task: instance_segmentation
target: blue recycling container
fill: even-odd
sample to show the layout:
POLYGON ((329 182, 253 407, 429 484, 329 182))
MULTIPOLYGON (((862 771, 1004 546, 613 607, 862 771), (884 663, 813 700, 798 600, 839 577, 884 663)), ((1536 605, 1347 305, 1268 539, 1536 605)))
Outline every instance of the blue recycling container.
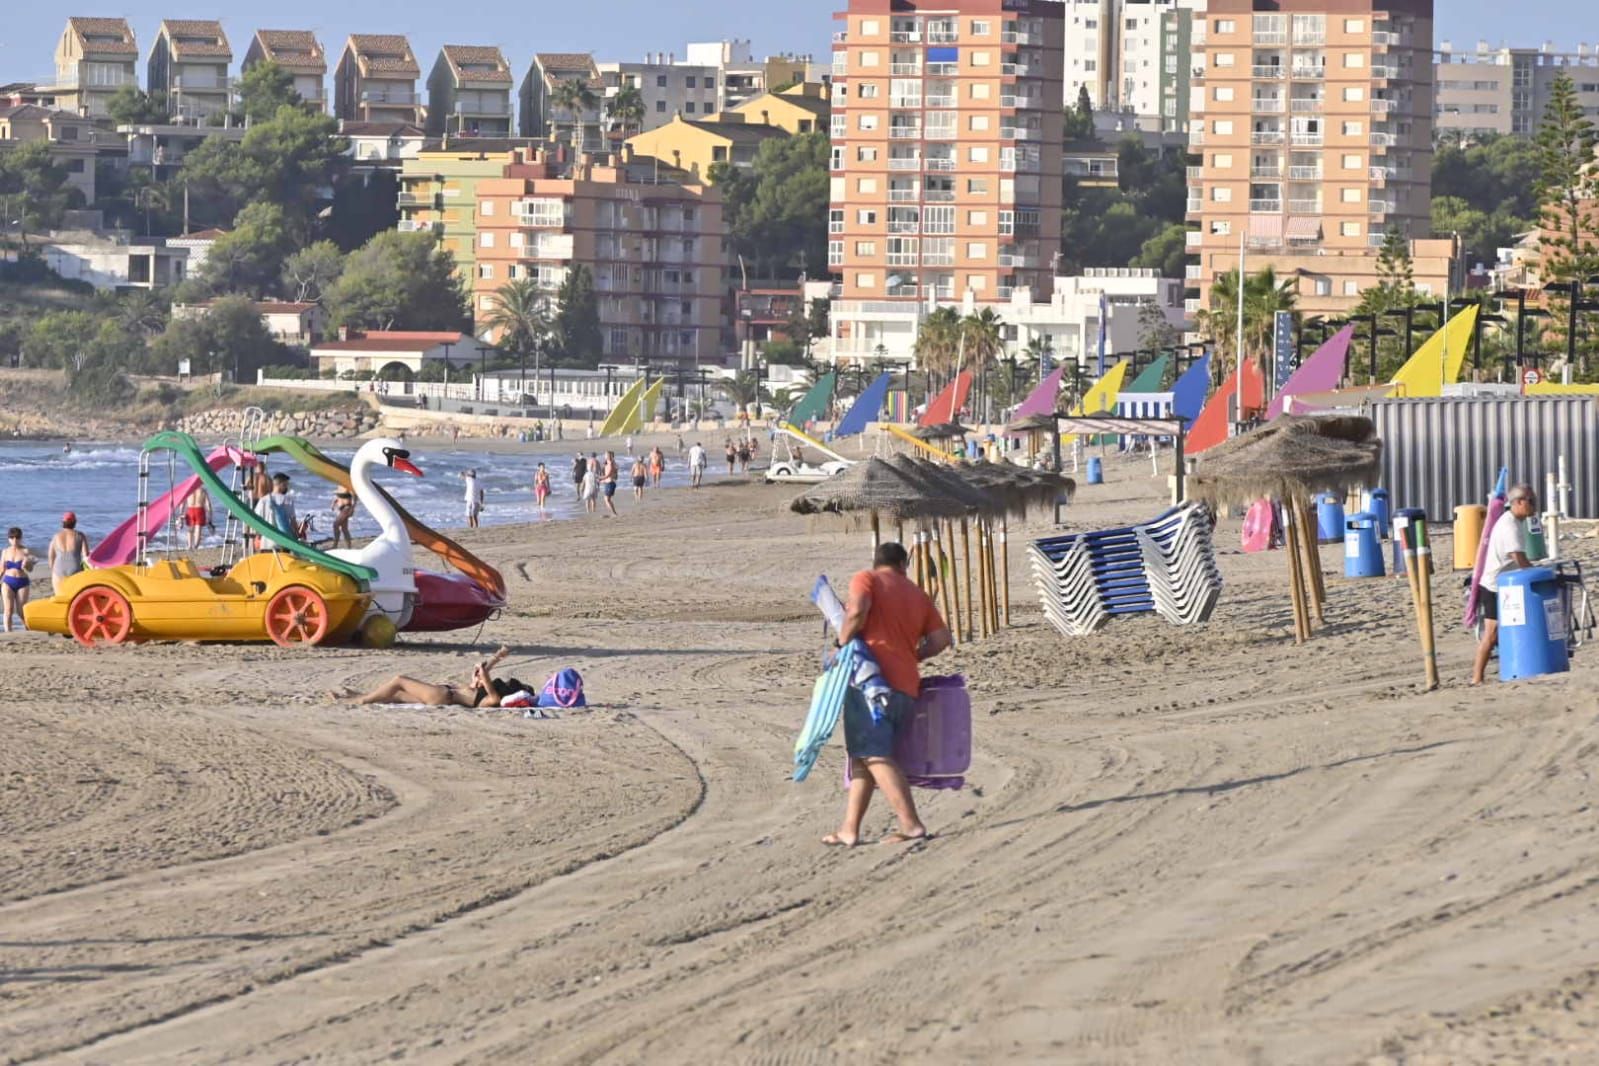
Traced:
POLYGON ((1341 498, 1332 493, 1324 493, 1316 498, 1317 512, 1318 542, 1323 543, 1337 543, 1343 540, 1345 527, 1345 514, 1341 498))
POLYGON ((1568 623, 1557 577, 1553 570, 1544 566, 1501 572, 1498 581, 1498 592, 1500 679, 1506 681, 1568 671, 1569 660, 1566 642, 1568 623))
POLYGON ((1345 576, 1349 578, 1383 577, 1385 572, 1376 518, 1371 512, 1363 511, 1346 518, 1344 539, 1345 551, 1345 576))
POLYGON ((1087 483, 1091 485, 1104 484, 1102 460, 1098 457, 1090 457, 1087 461, 1087 483))
POLYGON ((1379 540, 1386 539, 1391 529, 1390 495, 1387 489, 1377 488, 1365 493, 1363 503, 1365 510, 1371 513, 1376 520, 1379 540))
MULTIPOLYGON (((1406 572, 1402 542, 1398 536, 1394 534, 1392 542, 1392 571, 1395 576, 1402 576, 1406 572)), ((1425 524, 1427 515, 1423 509, 1415 508, 1402 508, 1394 512, 1394 521, 1397 523, 1402 521, 1411 520, 1425 524)))

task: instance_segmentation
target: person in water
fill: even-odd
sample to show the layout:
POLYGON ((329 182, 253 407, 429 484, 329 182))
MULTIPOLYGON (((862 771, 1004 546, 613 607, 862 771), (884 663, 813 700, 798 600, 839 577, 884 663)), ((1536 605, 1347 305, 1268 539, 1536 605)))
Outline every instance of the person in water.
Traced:
POLYGON ((200 549, 204 531, 207 527, 214 528, 209 497, 204 488, 197 484, 193 491, 185 498, 184 505, 185 523, 187 530, 189 551, 200 549))
POLYGON ((19 625, 26 629, 23 610, 29 599, 31 581, 29 573, 37 563, 36 557, 24 546, 22 529, 13 526, 7 533, 7 545, 0 553, 0 605, 4 614, 4 632, 13 631, 12 618, 14 613, 19 625))
POLYGON ((431 683, 402 675, 396 676, 364 694, 348 690, 329 692, 331 702, 354 702, 361 705, 410 703, 431 706, 457 706, 469 708, 496 708, 508 696, 524 691, 533 691, 529 685, 514 678, 498 679, 493 677, 488 662, 480 662, 474 668, 470 686, 431 683))
POLYGON ((848 611, 836 643, 841 646, 859 637, 873 656, 892 691, 885 714, 875 719, 865 697, 853 686, 848 691, 843 712, 846 752, 851 761, 851 781, 841 828, 824 838, 823 844, 849 847, 858 843, 863 820, 874 792, 882 789, 899 823, 898 831, 885 836, 882 843, 909 843, 929 835, 917 812, 905 775, 892 756, 896 731, 909 723, 920 694, 919 663, 951 647, 952 635, 933 601, 907 577, 909 555, 901 544, 886 541, 875 550, 872 568, 855 574, 850 582, 848 611))
POLYGON ((547 517, 546 504, 551 492, 551 480, 549 472, 544 462, 539 462, 535 473, 533 487, 537 508, 541 518, 547 517))
POLYGON ((646 469, 646 465, 643 457, 635 457, 631 469, 631 473, 633 488, 633 495, 636 500, 643 500, 644 490, 648 479, 646 469))
POLYGON ((78 573, 89 567, 90 544, 85 535, 76 530, 76 514, 69 510, 63 515, 62 526, 51 540, 47 554, 53 584, 58 585, 65 579, 78 573))

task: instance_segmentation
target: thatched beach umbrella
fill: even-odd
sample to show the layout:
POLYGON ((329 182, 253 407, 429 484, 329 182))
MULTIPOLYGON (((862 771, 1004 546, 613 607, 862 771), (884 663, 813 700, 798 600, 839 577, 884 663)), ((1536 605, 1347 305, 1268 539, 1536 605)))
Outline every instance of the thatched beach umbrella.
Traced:
POLYGON ((1030 461, 1043 449, 1040 444, 1041 439, 1049 443, 1048 451, 1052 456, 1056 451, 1054 444, 1059 434, 1059 424, 1055 415, 1052 413, 1032 415, 1018 420, 1006 426, 1003 432, 1006 437, 1026 436, 1028 444, 1028 457, 1030 461))
POLYGON ((791 502, 790 508, 797 513, 809 515, 835 513, 861 518, 868 515, 876 540, 880 540, 880 519, 885 517, 900 523, 922 523, 961 515, 967 509, 959 503, 929 491, 928 487, 883 459, 871 457, 809 488, 791 502))
POLYGON ((1287 553, 1297 641, 1309 638, 1311 610, 1322 620, 1324 595, 1320 558, 1315 545, 1310 503, 1318 492, 1340 492, 1373 486, 1378 480, 1382 446, 1371 419, 1352 416, 1314 417, 1285 417, 1212 448, 1201 457, 1198 474, 1188 480, 1191 497, 1216 507, 1245 505, 1266 497, 1282 500, 1286 517, 1287 553))
POLYGON ((921 427, 913 431, 913 435, 921 440, 927 441, 950 440, 971 435, 972 430, 956 422, 944 423, 921 427))
MULTIPOLYGON (((959 476, 953 467, 906 455, 895 455, 889 462, 912 479, 925 486, 930 493, 962 505, 960 523, 965 551, 965 610, 969 631, 975 607, 972 600, 968 514, 988 514, 1003 506, 1000 501, 959 476)), ((929 550, 931 566, 920 572, 924 577, 924 586, 943 595, 945 615, 953 620, 952 633, 960 634, 962 568, 956 550, 955 525, 953 518, 946 518, 943 524, 945 537, 940 538, 938 523, 934 524, 929 550), (947 540, 948 558, 943 556, 941 544, 947 540), (931 586, 934 575, 942 578, 936 587, 931 586)))

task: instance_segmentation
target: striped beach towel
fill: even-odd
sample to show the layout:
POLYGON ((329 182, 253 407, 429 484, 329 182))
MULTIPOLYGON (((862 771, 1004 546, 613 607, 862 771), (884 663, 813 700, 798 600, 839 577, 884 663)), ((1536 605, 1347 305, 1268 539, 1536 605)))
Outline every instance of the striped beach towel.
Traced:
POLYGON ((803 781, 811 771, 821 751, 833 734, 842 715, 846 697, 865 647, 857 639, 842 647, 833 663, 815 682, 811 703, 805 722, 795 744, 794 754, 795 768, 791 780, 803 781))

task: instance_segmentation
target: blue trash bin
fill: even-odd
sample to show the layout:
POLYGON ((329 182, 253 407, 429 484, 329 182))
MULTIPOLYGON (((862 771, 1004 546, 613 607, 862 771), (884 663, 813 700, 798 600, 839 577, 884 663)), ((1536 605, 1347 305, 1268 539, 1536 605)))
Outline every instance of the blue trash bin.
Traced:
POLYGON ((1325 493, 1317 497, 1317 514, 1318 542, 1323 543, 1337 543, 1343 540, 1345 529, 1345 514, 1341 498, 1331 493, 1325 493))
MULTIPOLYGON (((1393 535, 1392 544, 1392 571, 1395 576, 1403 576, 1406 572, 1403 547, 1401 540, 1397 535, 1393 535)), ((1394 512, 1394 523, 1415 521, 1425 524, 1427 515, 1423 509, 1415 508, 1402 508, 1394 512)))
POLYGON ((1388 490, 1381 488, 1366 491, 1363 498, 1363 508, 1375 517, 1380 541, 1388 537, 1391 530, 1391 519, 1390 496, 1388 490))
POLYGON ((1091 485, 1104 484, 1102 460, 1098 457, 1090 457, 1087 461, 1087 483, 1091 485))
POLYGON ((1498 592, 1500 679, 1504 681, 1569 671, 1569 660, 1566 642, 1568 623, 1558 580, 1554 571, 1543 566, 1503 572, 1498 577, 1498 592))
POLYGON ((1372 513, 1363 511, 1347 518, 1345 525, 1345 577, 1352 578, 1383 577, 1385 572, 1376 519, 1372 513))

